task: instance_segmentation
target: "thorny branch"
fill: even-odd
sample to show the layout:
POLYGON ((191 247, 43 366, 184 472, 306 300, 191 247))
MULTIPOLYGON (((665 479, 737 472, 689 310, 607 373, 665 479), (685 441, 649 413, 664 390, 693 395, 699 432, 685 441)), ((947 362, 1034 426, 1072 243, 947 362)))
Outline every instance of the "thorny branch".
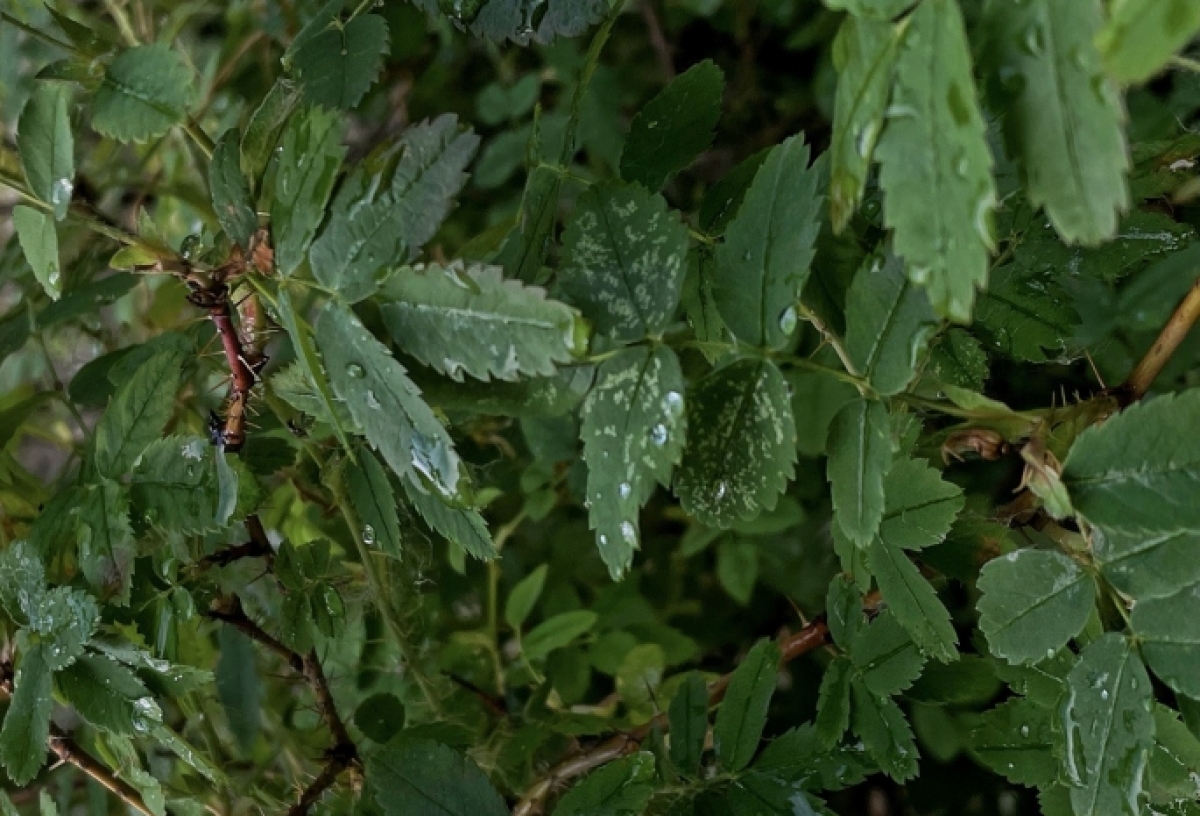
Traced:
POLYGON ((245 523, 250 540, 244 543, 223 548, 196 561, 192 568, 197 573, 213 568, 220 568, 246 558, 265 558, 269 566, 273 561, 275 554, 259 517, 255 514, 247 515, 245 523))

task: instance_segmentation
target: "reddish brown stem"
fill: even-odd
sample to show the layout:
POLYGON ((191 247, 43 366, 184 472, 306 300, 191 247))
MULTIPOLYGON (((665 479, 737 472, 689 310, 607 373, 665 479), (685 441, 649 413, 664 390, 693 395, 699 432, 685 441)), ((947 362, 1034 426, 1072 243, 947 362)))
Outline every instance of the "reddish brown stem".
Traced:
POLYGON ((1200 317, 1200 279, 1199 277, 1180 302, 1151 347, 1121 386, 1114 393, 1123 407, 1141 399, 1148 391, 1174 353, 1200 317))

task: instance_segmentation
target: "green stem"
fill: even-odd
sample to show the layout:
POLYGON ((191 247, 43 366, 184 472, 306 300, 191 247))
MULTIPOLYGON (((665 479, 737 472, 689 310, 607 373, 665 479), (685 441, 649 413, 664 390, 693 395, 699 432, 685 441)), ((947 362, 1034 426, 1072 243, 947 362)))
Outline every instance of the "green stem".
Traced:
POLYGON ((21 30, 27 34, 48 44, 67 51, 74 54, 76 50, 71 44, 61 41, 55 37, 26 24, 15 17, 5 12, 0 12, 0 20, 12 25, 21 30))
POLYGON ((578 128, 583 100, 593 75, 598 66, 600 55, 610 36, 616 20, 624 5, 623 0, 612 0, 613 3, 591 42, 572 100, 569 118, 560 157, 560 164, 565 167, 574 153, 576 136, 578 128))
POLYGON ((813 326, 821 335, 824 340, 835 352, 848 373, 861 379, 860 375, 850 358, 841 340, 823 321, 817 314, 798 300, 797 305, 801 316, 813 326))
POLYGON ((85 440, 90 437, 90 430, 85 420, 71 400, 67 396, 65 386, 57 374, 54 363, 43 333, 38 333, 36 337, 38 346, 41 350, 57 397, 68 410, 79 427, 85 440))
POLYGON ((1200 61, 1182 56, 1172 56, 1170 62, 1173 66, 1197 73, 1200 73, 1200 61))
POLYGON ((104 5, 116 24, 120 34, 129 47, 135 47, 140 44, 129 18, 115 0, 104 0, 104 5))
POLYGON ((213 140, 207 134, 195 118, 189 115, 185 121, 181 126, 185 133, 191 138, 207 159, 211 160, 215 147, 213 140))

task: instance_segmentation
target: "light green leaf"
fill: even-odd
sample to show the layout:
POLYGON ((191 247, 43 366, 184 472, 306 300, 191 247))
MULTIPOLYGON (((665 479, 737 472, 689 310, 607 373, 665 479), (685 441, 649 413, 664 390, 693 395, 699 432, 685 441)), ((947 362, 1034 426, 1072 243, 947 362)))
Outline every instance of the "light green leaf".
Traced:
POLYGON ((123 142, 143 142, 161 135, 185 118, 192 96, 192 74, 183 56, 161 43, 127 49, 108 65, 103 81, 93 97, 92 110, 92 127, 100 133, 123 142))
POLYGON ((1109 18, 1095 38, 1109 74, 1119 82, 1132 83, 1145 81, 1165 67, 1171 56, 1184 47, 1200 29, 1200 7, 1188 0, 1115 0, 1109 4, 1109 18))
POLYGON ((381 311, 389 330, 399 347, 417 359, 461 382, 464 372, 479 379, 515 380, 523 376, 554 374, 557 365, 569 362, 576 347, 576 314, 567 306, 546 298, 542 289, 504 278, 501 267, 478 265, 466 267, 460 261, 447 266, 403 267, 387 281, 382 296, 381 311))
POLYGON ((89 583, 101 596, 122 605, 128 602, 137 547, 130 524, 129 496, 119 484, 105 479, 101 484, 89 487, 78 507, 79 534, 78 547, 80 566, 89 583))
POLYGON ((608 334, 619 340, 630 341, 660 334, 675 314, 679 302, 688 245, 688 231, 676 214, 669 210, 663 198, 637 185, 598 185, 581 195, 564 233, 564 260, 558 276, 564 292, 583 312, 600 333, 608 334))
POLYGON ((851 724, 853 731, 862 741, 868 753, 885 773, 898 783, 916 776, 918 753, 911 729, 898 705, 889 698, 875 695, 860 681, 855 680, 852 685, 853 714, 851 724))
POLYGON ((168 346, 152 356, 139 366, 129 379, 120 386, 97 425, 95 433, 95 466, 102 476, 116 479, 128 472, 150 443, 158 439, 174 411, 175 395, 186 358, 183 349, 168 346))
POLYGON ((903 263, 890 253, 885 259, 868 258, 856 275, 847 295, 845 344, 847 352, 858 371, 882 396, 902 392, 915 375, 918 359, 937 323, 925 292, 906 278, 903 263))
POLYGON ((1154 723, 1151 713, 1153 690, 1146 672, 1131 643, 1118 633, 1107 633, 1086 646, 1068 677, 1068 696, 1061 710, 1062 724, 1067 740, 1066 770, 1072 784, 1070 799, 1075 816, 1136 816, 1142 812, 1138 800, 1143 788, 1143 772, 1152 743, 1154 723))
POLYGON ((375 793, 375 799, 381 811, 388 816, 409 816, 420 813, 435 813, 439 816, 507 816, 508 809, 485 775, 474 762, 445 745, 425 739, 402 739, 393 741, 368 757, 366 775, 375 793))
POLYGON ((641 720, 649 719, 658 713, 655 704, 655 694, 661 683, 666 660, 663 647, 656 643, 639 643, 624 653, 615 676, 616 692, 632 717, 641 720))
POLYGON ((68 109, 70 91, 65 84, 53 82, 39 82, 20 117, 16 141, 30 191, 42 201, 52 206, 55 218, 60 221, 67 215, 74 186, 74 144, 68 109))
POLYGON ((920 675, 926 661, 909 635, 899 623, 891 611, 887 610, 875 618, 870 624, 859 629, 849 648, 849 654, 859 678, 865 687, 878 696, 887 697, 895 695, 909 688, 920 675))
POLYGON ((957 636, 951 623, 949 614, 932 587, 902 550, 889 546, 876 537, 868 549, 868 559, 871 571, 875 575, 880 591, 892 612, 924 653, 944 663, 957 658, 956 648, 957 636))
POLYGON ((12 223, 23 252, 38 281, 51 299, 58 300, 61 294, 61 276, 58 238, 54 220, 50 214, 24 205, 17 205, 12 212, 12 223))
POLYGON ((532 611, 542 593, 548 569, 548 564, 542 564, 519 581, 510 592, 506 601, 504 611, 504 620, 515 630, 519 630, 532 611))
POLYGON ((756 752, 766 723, 768 706, 775 689, 781 654, 778 646, 773 641, 763 640, 753 646, 741 664, 734 670, 724 699, 717 711, 713 732, 714 750, 723 768, 730 772, 740 771, 748 765, 756 752))
POLYGON ((248 248, 251 238, 258 229, 258 218, 251 201, 249 185, 241 169, 241 156, 238 130, 232 129, 225 132, 216 144, 209 166, 208 175, 210 193, 214 212, 220 225, 232 242, 243 248, 248 248))
POLYGON ((1058 761, 1054 753, 1056 743, 1050 711, 1024 699, 1014 698, 999 705, 981 715, 970 736, 970 749, 973 756, 990 769, 1016 784, 1043 786, 1055 780, 1057 775, 1058 761))
POLYGON ((814 724, 816 737, 824 746, 831 747, 838 743, 850 725, 851 707, 851 681, 854 677, 853 666, 847 657, 839 656, 826 667, 819 689, 816 715, 814 724))
POLYGON ((386 471, 372 451, 359 449, 356 463, 347 463, 346 477, 352 503, 363 525, 361 533, 363 541, 369 546, 375 547, 395 557, 401 557, 401 533, 394 492, 386 471))
POLYGON ((994 247, 992 215, 996 200, 991 163, 973 80, 969 46, 956 0, 929 0, 917 6, 901 44, 887 122, 876 152, 881 163, 880 184, 885 194, 885 224, 894 231, 894 251, 905 260, 910 279, 927 289, 931 302, 938 313, 959 322, 969 321, 976 288, 986 284, 990 250, 994 247))
POLYGON ((56 681, 66 701, 90 724, 107 732, 127 736, 136 734, 137 702, 149 694, 148 690, 132 671, 111 659, 102 655, 84 654, 69 667, 56 674, 56 681))
POLYGON ((1200 560, 1195 557, 1200 539, 1200 532, 1178 531, 1150 534, 1121 532, 1097 528, 1092 531, 1092 552, 1105 578, 1121 591, 1138 600, 1170 595, 1184 588, 1200 582, 1200 560))
POLYGON ((557 649, 563 648, 590 631, 596 625, 598 618, 597 613, 587 610, 578 610, 559 614, 544 621, 532 629, 522 640, 522 649, 528 660, 537 660, 557 649))
POLYGON ((419 389, 409 379, 404 368, 346 306, 332 300, 323 309, 316 323, 316 338, 334 389, 362 428, 367 438, 397 475, 404 478, 410 475, 448 500, 458 500, 465 472, 448 433, 421 397, 419 389))
POLYGON ((642 813, 655 789, 655 755, 648 751, 640 751, 610 763, 590 773, 563 796, 553 811, 553 816, 635 816, 642 813))
POLYGON ((748 520, 774 507, 792 474, 795 457, 795 427, 782 375, 771 361, 745 358, 713 372, 697 382, 687 399, 688 438, 676 475, 674 489, 685 511, 702 523, 726 529, 739 519, 748 520))
POLYGON ((63 586, 50 589, 29 606, 29 619, 27 627, 31 641, 37 643, 43 650, 42 656, 51 671, 58 671, 70 665, 82 654, 83 648, 94 632, 99 621, 99 610, 94 600, 82 591, 63 586))
POLYGON ((1094 608, 1096 593, 1093 579, 1062 552, 1024 549, 990 561, 981 570, 978 586, 982 596, 977 606, 980 614, 979 626, 987 638, 991 653, 1012 663, 1036 663, 1055 653, 1082 630, 1094 608))
POLYGON ((718 246, 712 285, 718 309, 730 331, 742 342, 759 347, 782 348, 797 326, 796 304, 809 274, 820 224, 821 196, 818 191, 818 171, 809 167, 809 149, 801 136, 792 137, 774 148, 758 170, 738 212, 726 230, 724 242, 718 246))
POLYGON ((477 510, 449 505, 439 498, 416 483, 416 477, 409 477, 401 480, 407 498, 420 515, 432 529, 476 558, 485 559, 495 558, 498 554, 492 537, 484 520, 477 510))
MULTIPOLYGON (((374 14, 362 14, 344 23, 319 16, 297 38, 285 57, 285 62, 302 90, 305 103, 331 108, 351 109, 356 107, 378 74, 388 42, 388 27, 383 18, 374 14), (308 28, 320 28, 309 33, 308 28)), ((340 2, 334 9, 340 9, 340 2)))
POLYGON ((835 233, 842 231, 860 204, 876 143, 882 129, 886 106, 890 93, 897 46, 902 29, 887 22, 876 22, 847 14, 833 43, 832 57, 838 76, 832 139, 830 147, 830 214, 835 233))
POLYGON ((668 713, 670 728, 670 759, 680 773, 691 776, 696 774, 699 770, 708 728, 708 691, 702 676, 697 672, 689 672, 671 701, 668 713))
POLYGON ((1129 194, 1125 176, 1130 164, 1125 140, 1121 99, 1105 75, 1094 42, 1103 22, 1100 2, 1067 2, 1046 0, 1024 3, 1014 0, 991 3, 986 20, 992 69, 1000 79, 996 84, 1003 104, 1006 137, 1021 165, 1030 204, 1043 209, 1065 243, 1095 244, 1114 235, 1120 214, 1129 207, 1129 194))
POLYGON ((46 741, 49 734, 50 718, 53 706, 51 691, 51 671, 45 655, 45 647, 40 645, 25 651, 17 668, 14 684, 14 692, 0 731, 0 763, 7 769, 9 777, 19 786, 30 782, 41 768, 47 755, 46 741))
POLYGON ((881 402, 858 399, 843 406, 835 416, 830 427, 828 444, 829 456, 827 474, 831 487, 834 521, 847 537, 860 547, 865 547, 878 532, 885 508, 885 478, 893 459, 890 423, 887 410, 881 402))
POLYGON ((721 586, 735 601, 744 606, 749 604, 759 573, 759 558, 758 549, 753 539, 737 535, 722 538, 717 545, 716 575, 721 586))
POLYGON ((1097 527, 1126 532, 1173 532, 1183 529, 1200 530, 1200 502, 1194 501, 1196 480, 1200 478, 1200 437, 1193 432, 1200 422, 1200 388, 1173 395, 1167 395, 1133 405, 1101 425, 1088 428, 1077 438, 1064 465, 1062 479, 1079 514, 1097 527))
POLYGON ((639 542, 638 512, 658 484, 669 484, 673 466, 679 461, 685 434, 683 390, 684 382, 676 354, 667 346, 627 348, 601 365, 596 382, 583 406, 581 433, 588 472, 587 496, 590 524, 596 531, 601 555, 615 579, 628 569, 639 542))
POLYGON ((641 184, 651 190, 658 190, 671 177, 691 164, 712 142, 715 127, 720 116, 722 99, 725 85, 723 72, 709 59, 696 64, 675 79, 644 106, 633 119, 620 159, 620 174, 625 181, 641 184))
POLYGON ((167 531, 185 534, 193 534, 213 530, 216 526, 217 492, 212 447, 199 437, 172 436, 152 442, 146 449, 133 473, 130 490, 135 516, 146 524, 167 531))
POLYGON ((831 9, 848 11, 852 16, 878 20, 889 20, 893 19, 913 5, 915 0, 823 0, 824 4, 831 9))
POLYGON ((1014 359, 1041 363, 1061 360, 1068 357, 1067 344, 1081 321, 1070 297, 1057 280, 1041 272, 1010 264, 994 271, 987 292, 981 294, 976 311, 977 330, 979 335, 996 350, 1014 359))
POLYGON ((890 547, 912 550, 919 550, 939 543, 944 539, 965 502, 961 488, 943 479, 937 470, 922 460, 903 459, 892 464, 884 481, 885 502, 884 511, 878 535, 890 547))
POLYGON ((1190 697, 1200 698, 1200 623, 1195 616, 1187 612, 1200 596, 1200 583, 1170 596, 1140 600, 1133 607, 1131 626, 1141 642, 1142 653, 1149 667, 1171 688, 1190 697))
POLYGON ((296 112, 289 120, 280 138, 280 148, 274 155, 268 169, 270 200, 269 206, 275 265, 281 275, 292 275, 302 262, 318 226, 324 218, 325 208, 339 171, 346 150, 341 144, 345 119, 339 112, 309 107, 296 112))

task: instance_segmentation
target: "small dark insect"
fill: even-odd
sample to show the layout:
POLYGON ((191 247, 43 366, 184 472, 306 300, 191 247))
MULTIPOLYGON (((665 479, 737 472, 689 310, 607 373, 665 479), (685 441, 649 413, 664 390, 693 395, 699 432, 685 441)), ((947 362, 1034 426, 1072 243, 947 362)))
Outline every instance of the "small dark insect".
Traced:
POLYGON ((225 447, 226 443, 225 428, 225 420, 216 412, 210 410, 207 425, 207 429, 210 443, 215 446, 220 447, 225 447))

